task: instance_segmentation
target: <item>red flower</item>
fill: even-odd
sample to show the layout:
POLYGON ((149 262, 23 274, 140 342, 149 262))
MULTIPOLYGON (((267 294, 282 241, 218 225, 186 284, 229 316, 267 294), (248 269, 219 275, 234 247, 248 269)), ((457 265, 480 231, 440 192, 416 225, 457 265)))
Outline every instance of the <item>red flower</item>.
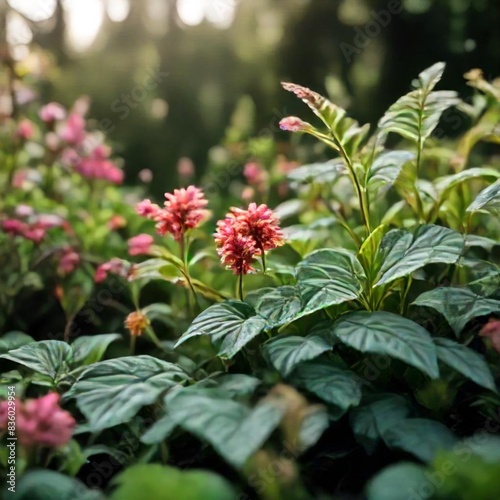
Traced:
POLYGON ((493 347, 496 351, 500 353, 500 319, 490 318, 488 323, 483 326, 479 333, 480 336, 487 337, 491 340, 493 347))
POLYGON ((34 127, 33 123, 29 120, 27 119, 23 119, 18 125, 17 132, 17 136, 24 140, 28 140, 33 136, 34 132, 34 127))
MULTIPOLYGON (((22 402, 18 400, 15 401, 16 426, 16 432, 19 443, 24 446, 30 446, 37 445, 54 448, 65 445, 71 439, 76 422, 69 412, 61 409, 59 405, 60 395, 53 392, 37 399, 33 399, 22 402)), ((8 403, 9 402, 5 401, 0 404, 0 430, 6 430, 8 423, 7 417, 8 403)))
POLYGON ((157 233, 163 236, 168 233, 172 234, 176 241, 181 241, 186 230, 195 228, 208 217, 209 213, 205 208, 208 203, 200 189, 194 186, 189 186, 188 188, 177 189, 172 193, 165 193, 166 200, 163 208, 151 203, 150 200, 145 200, 137 205, 136 210, 139 214, 144 216, 156 222, 156 227, 157 233))
POLYGON ((118 275, 123 278, 127 278, 129 276, 129 272, 131 268, 129 263, 118 258, 114 258, 109 261, 104 263, 97 267, 94 279, 95 283, 101 283, 107 278, 109 273, 118 275))
POLYGON ((235 274, 246 274, 253 271, 251 264, 255 257, 261 255, 266 251, 273 249, 284 244, 284 237, 279 225, 279 218, 264 204, 258 206, 252 202, 246 210, 232 208, 225 218, 217 223, 217 231, 215 235, 215 240, 222 263, 230 267, 235 274))
POLYGON ((58 273, 63 276, 66 276, 74 272, 80 263, 80 255, 74 251, 71 247, 67 247, 62 250, 61 257, 59 261, 58 268, 58 273))

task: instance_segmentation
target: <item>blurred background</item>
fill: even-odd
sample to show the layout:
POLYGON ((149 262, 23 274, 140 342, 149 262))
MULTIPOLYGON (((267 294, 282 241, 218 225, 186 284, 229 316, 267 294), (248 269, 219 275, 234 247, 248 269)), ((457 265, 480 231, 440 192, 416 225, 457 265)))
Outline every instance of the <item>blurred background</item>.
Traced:
POLYGON ((222 146, 255 136, 285 143, 291 139, 277 129, 282 116, 298 114, 308 119, 303 105, 281 89, 280 80, 290 80, 327 94, 362 122, 376 122, 393 101, 409 89, 411 81, 420 71, 440 59, 448 64, 441 88, 459 89, 465 97, 469 92, 461 75, 473 67, 483 68, 486 78, 500 76, 500 2, 496 0, 0 0, 0 46, 25 66, 26 74, 37 75, 37 90, 44 102, 57 101, 68 106, 81 95, 91 96, 91 116, 114 144, 116 153, 123 157, 127 185, 146 180, 154 197, 178 185, 177 168, 194 169, 199 179, 211 163, 224 162, 222 146), (144 168, 152 170, 152 177, 144 178, 144 168))

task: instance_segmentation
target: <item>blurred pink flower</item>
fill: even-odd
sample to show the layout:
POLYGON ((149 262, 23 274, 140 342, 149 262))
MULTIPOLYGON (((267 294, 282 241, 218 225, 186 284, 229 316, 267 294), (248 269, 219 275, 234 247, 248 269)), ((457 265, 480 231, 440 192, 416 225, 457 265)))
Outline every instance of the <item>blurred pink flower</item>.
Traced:
POLYGON ((145 234, 140 234, 134 237, 133 237, 128 240, 128 252, 130 256, 144 255, 149 254, 150 248, 154 241, 154 239, 151 235, 145 234))
POLYGON ((25 218, 30 216, 33 215, 34 211, 32 207, 28 206, 29 205, 19 204, 15 209, 15 213, 18 217, 25 218))
POLYGON ((79 158, 74 165, 75 170, 81 175, 89 179, 100 179, 108 181, 115 184, 121 184, 123 181, 123 171, 110 161, 107 159, 110 153, 110 149, 103 145, 98 145, 91 151, 89 156, 79 158))
POLYGON ((482 328, 479 333, 480 336, 487 337, 491 340, 493 348, 500 353, 500 319, 490 318, 488 322, 482 328))
POLYGON ((242 190, 241 196, 242 200, 248 202, 252 200, 255 196, 255 190, 253 187, 247 186, 242 190))
POLYGON ((44 106, 40 110, 39 115, 42 121, 46 123, 51 123, 56 121, 63 120, 66 116, 66 111, 64 107, 60 104, 55 102, 51 102, 44 106))
POLYGON ((84 141, 85 137, 85 122, 84 118, 80 115, 76 113, 69 114, 69 116, 60 133, 61 138, 69 144, 74 145, 80 145, 84 141))
POLYGON ((126 278, 128 277, 130 269, 130 264, 127 262, 118 258, 114 258, 102 264, 97 267, 94 279, 95 283, 100 283, 104 281, 108 276, 108 274, 115 274, 121 277, 126 278))
POLYGON ((138 174, 138 176, 141 181, 142 182, 146 183, 150 183, 152 181, 153 177, 153 172, 149 169, 142 169, 138 174))
POLYGON ((311 124, 300 119, 299 117, 290 116, 282 119, 279 123, 280 128, 286 131, 297 132, 304 131, 308 129, 312 128, 311 124))
POLYGON ((14 219, 7 219, 2 222, 2 228, 4 232, 13 236, 20 236, 24 235, 25 231, 28 230, 28 225, 20 220, 14 219))
POLYGON ((195 174, 195 166, 193 162, 190 158, 186 157, 181 157, 178 162, 177 167, 177 172, 181 178, 192 178, 195 174))
POLYGON ((244 167, 243 173, 248 183, 253 186, 260 187, 267 181, 268 175, 266 171, 262 167, 259 163, 255 162, 248 162, 244 167))
POLYGON ((163 236, 168 233, 172 234, 176 241, 181 241, 186 231, 195 228, 209 216, 209 212, 205 208, 208 203, 204 196, 203 191, 194 186, 190 186, 185 189, 175 189, 173 193, 165 193, 164 209, 150 202, 150 200, 145 200, 137 205, 136 210, 138 214, 146 217, 156 222, 156 227, 157 233, 163 236))
POLYGON ((52 132, 48 132, 45 136, 45 144, 47 148, 49 150, 54 152, 58 150, 60 146, 60 139, 56 133, 52 132))
POLYGON ((58 264, 58 273, 63 276, 66 276, 73 273, 80 263, 81 259, 79 254, 70 247, 65 247, 62 251, 61 257, 58 264))
MULTIPOLYGON (((59 405, 60 395, 53 392, 37 399, 31 399, 24 402, 17 400, 15 402, 16 414, 16 433, 19 443, 23 446, 29 447, 37 445, 47 447, 54 448, 62 446, 68 443, 72 436, 76 422, 69 412, 62 409, 59 405)), ((5 430, 7 426, 7 414, 8 402, 6 401, 0 403, 0 429, 5 430)))
POLYGON ((107 226, 109 229, 114 231, 122 228, 126 226, 127 225, 127 221, 126 220, 123 216, 119 215, 113 215, 108 222, 107 226))
POLYGON ((34 130, 35 130, 33 122, 27 119, 22 119, 18 125, 16 135, 17 133, 17 136, 24 140, 29 140, 34 134, 34 130))

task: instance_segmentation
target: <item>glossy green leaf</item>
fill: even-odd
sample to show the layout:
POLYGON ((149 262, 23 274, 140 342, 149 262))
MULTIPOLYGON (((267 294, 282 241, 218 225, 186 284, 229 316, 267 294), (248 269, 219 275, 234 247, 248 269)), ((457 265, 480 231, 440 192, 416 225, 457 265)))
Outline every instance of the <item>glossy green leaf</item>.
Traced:
POLYGON ((213 305, 208 308, 199 315, 193 322, 187 331, 177 342, 175 348, 190 338, 200 335, 208 335, 222 341, 219 352, 219 356, 229 358, 233 357, 249 342, 263 331, 266 326, 266 320, 260 316, 256 315, 254 308, 247 303, 231 300, 226 302, 213 305))
POLYGON ((151 500, 233 500, 237 497, 237 493, 226 479, 212 472, 205 470, 184 470, 158 464, 139 464, 128 468, 117 476, 113 481, 116 487, 111 496, 111 500, 136 500, 140 498, 151 500))
POLYGON ((332 335, 345 344, 359 351, 386 355, 400 360, 421 370, 432 378, 437 378, 439 374, 435 346, 430 335, 423 327, 412 321, 396 314, 382 311, 371 312, 362 311, 349 313, 341 317, 333 326, 331 331, 332 335))
POLYGON ((172 420, 170 416, 166 414, 157 421, 142 435, 140 439, 142 443, 147 444, 157 444, 162 442, 173 432, 176 427, 176 422, 172 420))
POLYGON ((435 263, 453 264, 457 262, 463 253, 465 243, 463 235, 450 229, 434 225, 421 225, 411 232, 404 229, 393 230, 386 234, 381 243, 380 258, 382 265, 380 272, 380 278, 375 286, 386 284, 399 278, 407 276, 428 264, 435 263))
POLYGON ((483 190, 479 194, 473 202, 469 206, 466 211, 469 212, 486 211, 492 213, 497 213, 500 209, 500 180, 497 180, 496 182, 483 190))
POLYGON ((344 164, 341 160, 336 159, 328 162, 304 165, 294 169, 288 175, 288 180, 293 183, 302 184, 310 184, 315 183, 322 184, 335 182, 340 176, 347 175, 348 172, 344 164))
POLYGON ((388 447, 401 449, 412 454, 424 462, 430 462, 435 458, 436 454, 439 450, 449 450, 458 442, 458 438, 444 425, 438 421, 421 418, 412 418, 398 421, 396 425, 386 430, 383 434, 383 438, 388 447))
POLYGON ((318 310, 358 298, 362 288, 361 280, 365 277, 364 272, 358 260, 349 253, 331 249, 321 249, 310 254, 297 267, 298 286, 302 295, 303 309, 302 314, 309 314, 318 310))
POLYGON ((0 339, 0 354, 7 353, 8 351, 16 349, 24 345, 31 343, 36 341, 32 337, 22 332, 16 331, 12 331, 3 335, 0 339))
POLYGON ((325 407, 321 406, 316 408, 305 416, 300 426, 298 444, 298 449, 302 452, 316 444, 328 427, 330 423, 328 413, 325 407))
POLYGON ((72 364, 78 366, 91 364, 100 361, 109 345, 113 342, 121 338, 121 335, 116 333, 112 333, 108 334, 103 334, 91 336, 84 336, 76 338, 74 342, 71 345, 73 352, 73 359, 72 364))
POLYGON ((20 364, 49 379, 54 383, 63 375, 68 372, 69 366, 72 360, 72 349, 66 342, 54 340, 45 340, 40 342, 29 343, 0 356, 0 358, 6 359, 20 364))
POLYGON ((436 345, 437 355, 440 360, 463 375, 481 386, 496 392, 495 380, 486 362, 483 357, 471 349, 461 344, 445 338, 435 338, 434 341, 436 345))
POLYGON ((305 389, 312 393, 325 402, 336 406, 344 410, 356 406, 360 403, 362 395, 361 389, 362 383, 358 376, 352 372, 341 368, 337 366, 332 362, 324 361, 315 361, 301 364, 293 373, 290 379, 291 383, 297 386, 305 389))
POLYGON ((264 344, 262 348, 265 355, 276 369, 285 377, 289 375, 295 368, 299 364, 313 359, 325 352, 332 349, 332 346, 319 336, 311 335, 306 337, 296 336, 288 336, 272 339, 264 344))
POLYGON ((385 185, 392 185, 398 177, 404 164, 414 159, 416 154, 408 151, 399 151, 386 151, 377 156, 368 170, 366 178, 367 189, 376 190, 385 185))
POLYGON ((112 359, 91 365, 82 373, 69 391, 65 394, 65 398, 75 398, 78 407, 87 419, 92 431, 97 431, 129 421, 143 406, 153 404, 161 394, 175 386, 186 381, 188 377, 180 368, 173 364, 147 355, 141 355, 112 359))
POLYGON ((278 405, 273 401, 263 401, 251 409, 241 403, 229 398, 227 394, 213 389, 203 389, 192 387, 171 393, 167 396, 166 401, 169 416, 179 426, 203 440, 211 444, 215 450, 231 464, 238 468, 242 467, 250 456, 261 447, 280 422, 285 412, 285 407, 278 405))
POLYGON ((487 298, 478 295, 468 288, 446 287, 439 287, 419 295, 413 303, 414 305, 430 307, 441 313, 446 319, 457 336, 458 336, 468 322, 475 317, 486 315, 500 311, 500 301, 487 298))

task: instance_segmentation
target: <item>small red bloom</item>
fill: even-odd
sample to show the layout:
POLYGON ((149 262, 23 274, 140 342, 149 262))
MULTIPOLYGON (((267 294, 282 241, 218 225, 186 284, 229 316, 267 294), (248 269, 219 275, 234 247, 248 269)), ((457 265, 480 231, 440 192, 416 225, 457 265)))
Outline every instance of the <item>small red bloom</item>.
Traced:
POLYGON ((479 333, 480 336, 487 337, 491 340, 493 347, 496 351, 500 353, 500 319, 490 318, 489 322, 483 326, 479 333))
POLYGON ((62 251, 58 266, 58 273, 63 276, 66 276, 74 272, 80 263, 80 255, 76 252, 70 247, 65 247, 62 251))
POLYGON ((61 131, 61 138, 69 144, 76 145, 80 145, 84 141, 85 137, 85 119, 80 115, 76 113, 69 114, 69 116, 64 126, 61 131))
POLYGON ((284 118, 280 121, 279 125, 282 130, 294 132, 299 132, 304 131, 312 127, 309 123, 304 121, 297 117, 290 116, 284 118))
POLYGON ((29 140, 34 134, 34 127, 33 123, 29 120, 27 119, 23 119, 18 125, 17 132, 17 136, 24 140, 29 140))
POLYGON ((127 278, 129 274, 131 268, 129 263, 118 258, 114 258, 109 261, 104 263, 97 267, 94 279, 95 283, 101 283, 107 278, 109 273, 117 275, 124 278, 127 278))
POLYGON ((145 200, 137 205, 136 212, 156 222, 156 227, 157 233, 163 236, 168 233, 172 234, 176 241, 180 241, 187 230, 195 228, 208 217, 209 213, 205 208, 208 203, 200 189, 194 186, 189 186, 188 188, 177 189, 172 193, 165 193, 166 200, 163 208, 151 203, 150 200, 145 200))
POLYGON ((154 239, 151 235, 145 234, 140 234, 128 240, 128 251, 129 255, 133 256, 140 255, 146 255, 150 252, 150 248, 154 241, 154 239))

